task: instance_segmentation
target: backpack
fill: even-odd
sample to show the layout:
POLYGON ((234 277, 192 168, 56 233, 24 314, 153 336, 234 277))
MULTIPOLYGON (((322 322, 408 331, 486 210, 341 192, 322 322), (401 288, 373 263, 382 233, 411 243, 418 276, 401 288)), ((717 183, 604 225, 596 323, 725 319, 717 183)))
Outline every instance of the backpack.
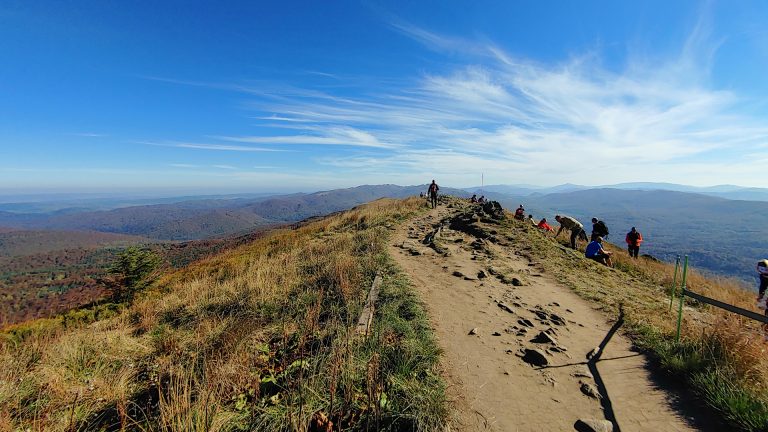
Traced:
POLYGON ((594 228, 596 233, 602 236, 607 236, 609 235, 609 231, 606 225, 603 221, 599 221, 595 224, 594 228))

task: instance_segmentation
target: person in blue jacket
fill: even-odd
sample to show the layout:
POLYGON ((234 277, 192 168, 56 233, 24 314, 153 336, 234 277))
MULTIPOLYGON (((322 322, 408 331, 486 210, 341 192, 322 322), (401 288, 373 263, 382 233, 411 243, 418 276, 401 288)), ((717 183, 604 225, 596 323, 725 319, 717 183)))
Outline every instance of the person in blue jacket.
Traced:
POLYGON ((606 251, 602 246, 602 237, 598 236, 587 245, 585 252, 585 257, 596 261, 609 267, 613 267, 612 262, 610 257, 611 253, 606 251))

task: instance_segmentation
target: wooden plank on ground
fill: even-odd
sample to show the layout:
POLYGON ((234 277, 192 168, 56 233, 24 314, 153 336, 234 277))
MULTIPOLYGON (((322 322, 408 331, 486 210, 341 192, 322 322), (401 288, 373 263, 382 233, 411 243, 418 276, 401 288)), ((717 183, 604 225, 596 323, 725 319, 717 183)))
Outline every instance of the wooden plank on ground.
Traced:
POLYGON ((375 309, 375 305, 377 301, 380 287, 382 280, 380 275, 377 275, 374 280, 368 294, 366 302, 357 324, 356 333, 362 335, 367 336, 370 332, 375 309))

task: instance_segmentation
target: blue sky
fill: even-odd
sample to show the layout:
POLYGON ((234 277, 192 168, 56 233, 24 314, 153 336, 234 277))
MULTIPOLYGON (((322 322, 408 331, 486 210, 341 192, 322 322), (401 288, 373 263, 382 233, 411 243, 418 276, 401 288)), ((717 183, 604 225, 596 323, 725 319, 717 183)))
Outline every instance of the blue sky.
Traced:
POLYGON ((592 185, 634 181, 663 181, 696 185, 733 184, 765 187, 768 135, 768 3, 760 1, 717 2, 667 1, 620 2, 518 1, 323 2, 101 1, 35 2, 8 0, 0 3, 0 192, 147 191, 222 192, 314 190, 378 183, 419 184, 435 178, 444 185, 469 186, 479 184, 482 172, 487 183, 554 185, 567 182, 592 185))

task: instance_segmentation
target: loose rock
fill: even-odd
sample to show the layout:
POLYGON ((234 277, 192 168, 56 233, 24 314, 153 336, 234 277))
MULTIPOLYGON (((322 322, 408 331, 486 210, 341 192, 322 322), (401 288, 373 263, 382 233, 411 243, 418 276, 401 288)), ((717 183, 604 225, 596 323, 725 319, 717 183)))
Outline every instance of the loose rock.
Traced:
POLYGON ((580 381, 580 389, 583 394, 592 398, 598 399, 602 398, 596 387, 592 384, 586 382, 580 381))
POLYGON ((469 331, 468 335, 477 335, 478 333, 478 328, 473 328, 469 331))
POLYGON ((517 323, 526 327, 530 327, 530 328, 534 327, 534 325, 530 320, 526 319, 519 319, 517 323))
POLYGON ((453 271, 452 275, 456 277, 464 277, 464 274, 462 272, 458 271, 453 271))
POLYGON ((551 336, 545 332, 542 331, 537 334, 532 340, 531 338, 531 342, 538 343, 551 343, 555 345, 557 345, 557 341, 551 336))
POLYGON ((502 302, 500 302, 499 304, 498 302, 498 307, 510 313, 514 313, 514 310, 510 307, 502 302))
POLYGON ((539 367, 548 365, 549 362, 544 352, 540 350, 536 349, 530 349, 526 348, 523 352, 522 360, 534 366, 539 366, 539 367))
POLYGON ((574 429, 579 432, 613 432, 614 430, 613 424, 609 421, 605 420, 591 419, 578 419, 574 425, 574 429))

